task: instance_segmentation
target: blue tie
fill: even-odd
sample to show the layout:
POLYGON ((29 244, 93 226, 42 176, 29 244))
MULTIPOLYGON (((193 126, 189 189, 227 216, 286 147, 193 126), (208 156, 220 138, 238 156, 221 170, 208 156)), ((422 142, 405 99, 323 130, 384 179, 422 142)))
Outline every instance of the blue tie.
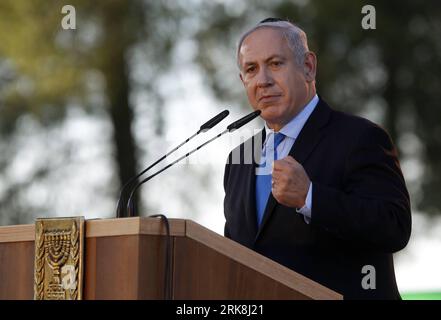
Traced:
MULTIPOLYGON (((257 218, 258 226, 260 226, 265 210, 268 199, 271 192, 271 184, 272 176, 270 171, 269 174, 256 174, 256 204, 257 218)), ((274 136, 274 149, 273 147, 274 160, 277 160, 277 149, 278 145, 282 142, 285 137, 285 135, 281 133, 275 133, 274 136)), ((271 151, 271 137, 265 150, 271 151)), ((258 167, 265 167, 267 163, 263 163, 258 167)), ((262 157, 266 158, 265 152, 264 154, 263 152, 262 157)))

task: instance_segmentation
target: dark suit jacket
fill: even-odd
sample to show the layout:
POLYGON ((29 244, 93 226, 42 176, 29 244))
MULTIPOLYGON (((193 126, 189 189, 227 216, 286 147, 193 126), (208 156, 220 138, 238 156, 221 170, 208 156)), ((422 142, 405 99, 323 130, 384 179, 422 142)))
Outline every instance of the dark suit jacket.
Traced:
POLYGON ((224 182, 225 193, 224 208, 226 221, 225 236, 266 256, 287 267, 344 295, 344 299, 400 299, 396 284, 392 254, 404 248, 409 240, 411 229, 410 201, 395 149, 388 134, 378 126, 368 120, 333 110, 321 99, 297 138, 289 154, 302 164, 313 184, 312 203, 312 219, 310 224, 305 223, 303 216, 294 209, 277 203, 271 193, 259 230, 256 221, 255 194, 255 163, 243 164, 243 151, 259 141, 257 148, 261 151, 261 140, 255 136, 242 144, 234 152, 241 151, 241 164, 231 164, 231 153, 225 169, 224 182), (375 268, 375 289, 362 289, 362 278, 368 274, 362 272, 362 267, 369 264, 375 268))

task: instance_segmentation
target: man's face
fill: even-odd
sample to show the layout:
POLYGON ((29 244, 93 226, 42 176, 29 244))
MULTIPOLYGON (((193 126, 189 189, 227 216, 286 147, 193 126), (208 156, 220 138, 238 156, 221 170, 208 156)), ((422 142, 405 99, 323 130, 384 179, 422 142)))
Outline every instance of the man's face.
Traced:
POLYGON ((250 104, 256 110, 261 110, 261 116, 267 123, 269 127, 277 131, 292 119, 309 101, 312 98, 310 85, 304 75, 305 71, 304 66, 298 66, 294 59, 294 55, 281 32, 272 28, 259 28, 245 38, 239 52, 239 61, 241 69, 240 77, 245 87, 250 104))

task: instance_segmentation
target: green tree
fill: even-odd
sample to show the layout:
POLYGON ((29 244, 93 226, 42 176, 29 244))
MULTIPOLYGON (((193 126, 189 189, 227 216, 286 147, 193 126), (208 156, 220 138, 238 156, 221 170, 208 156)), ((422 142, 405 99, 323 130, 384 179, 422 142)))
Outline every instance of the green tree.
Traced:
MULTIPOLYGON (((13 151, 12 139, 20 119, 29 114, 49 129, 64 119, 69 105, 79 105, 89 112, 108 115, 113 131, 113 148, 119 183, 125 182, 136 173, 138 168, 137 149, 132 127, 133 123, 134 106, 131 96, 136 88, 148 93, 151 103, 151 114, 155 115, 157 126, 161 129, 162 113, 160 105, 161 97, 153 80, 161 70, 167 68, 173 42, 178 33, 176 18, 180 13, 180 9, 166 3, 137 0, 131 1, 116 0, 110 1, 95 1, 75 0, 68 2, 76 8, 76 30, 63 30, 61 26, 63 3, 53 0, 28 1, 22 0, 5 0, 0 3, 0 94, 0 128, 3 140, 0 170, 4 169, 13 151), (139 53, 137 59, 148 65, 149 74, 144 74, 144 83, 137 82, 133 77, 136 67, 135 51, 139 53)), ((3 212, 9 211, 18 200, 19 192, 28 184, 24 183, 17 184, 13 183, 5 187, 0 203, 3 212)), ((41 168, 30 181, 47 174, 48 168, 41 168)), ((19 223, 24 220, 19 218, 13 221, 19 223)))

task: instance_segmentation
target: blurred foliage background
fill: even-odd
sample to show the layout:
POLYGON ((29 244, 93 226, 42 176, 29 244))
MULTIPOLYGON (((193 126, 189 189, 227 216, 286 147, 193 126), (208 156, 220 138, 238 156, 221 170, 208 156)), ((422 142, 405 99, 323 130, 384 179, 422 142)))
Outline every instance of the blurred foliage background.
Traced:
MULTIPOLYGON (((60 25, 64 1, 51 0, 47 1, 3 0, 0 5, 0 176, 2 180, 0 194, 1 224, 27 222, 33 213, 50 211, 51 201, 41 201, 37 206, 25 201, 27 190, 37 184, 44 188, 52 188, 47 178, 55 168, 66 165, 72 152, 70 144, 48 143, 45 159, 31 169, 25 177, 18 178, 10 173, 14 162, 22 151, 18 136, 31 134, 24 128, 32 122, 45 131, 60 125, 72 108, 81 108, 87 114, 101 116, 109 125, 109 141, 115 175, 110 181, 107 192, 114 199, 121 183, 135 174, 139 166, 140 149, 132 128, 137 95, 148 96, 148 109, 154 136, 162 134, 165 114, 163 106, 168 94, 160 75, 171 71, 181 57, 176 56, 177 45, 185 39, 195 51, 193 61, 206 79, 207 90, 212 90, 218 100, 248 108, 242 89, 237 83, 237 70, 235 64, 235 44, 241 32, 267 16, 286 18, 300 25, 308 33, 310 48, 318 54, 318 92, 336 108, 366 116, 384 126, 398 146, 403 169, 410 172, 408 182, 414 208, 428 215, 439 215, 441 206, 441 162, 441 109, 439 105, 441 50, 441 7, 436 1, 370 1, 377 11, 376 30, 362 30, 361 25, 363 1, 324 1, 310 0, 282 1, 126 1, 97 1, 73 0, 68 2, 76 8, 77 30, 63 30, 60 25)), ((149 151, 145 148, 140 151, 145 155, 149 151)))

